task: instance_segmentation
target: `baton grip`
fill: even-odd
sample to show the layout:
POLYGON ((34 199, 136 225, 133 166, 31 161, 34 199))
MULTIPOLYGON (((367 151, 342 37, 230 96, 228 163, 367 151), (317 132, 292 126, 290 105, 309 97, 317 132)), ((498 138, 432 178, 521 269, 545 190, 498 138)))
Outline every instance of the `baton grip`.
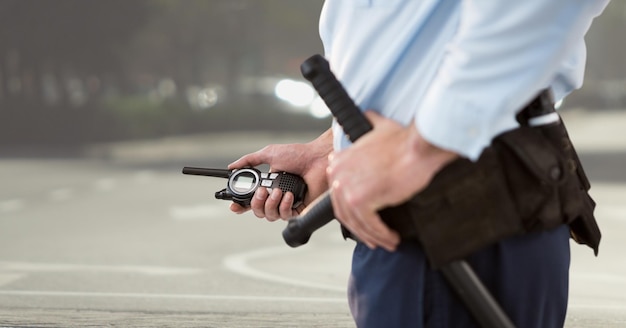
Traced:
POLYGON ((313 233, 314 232, 334 219, 333 208, 329 192, 327 191, 310 204, 304 212, 296 219, 289 220, 287 226, 282 233, 284 241, 291 247, 297 247, 306 244, 313 233))
MULTIPOLYGON (((330 70, 328 62, 321 55, 314 55, 301 65, 301 70, 304 77, 311 82, 349 138, 353 142, 372 129, 370 122, 350 98, 343 87, 330 70)), ((442 269, 444 276, 468 308, 479 324, 484 327, 499 327, 513 328, 514 326, 503 310, 492 297, 468 264, 464 261, 457 261, 445 265, 442 269)), ((327 191, 310 204, 302 215, 289 221, 287 226, 283 231, 283 238, 289 246, 296 247, 307 243, 313 232, 334 219, 334 213, 329 191, 327 191)))
MULTIPOLYGON (((347 93, 345 89, 330 69, 330 65, 325 58, 318 54, 306 60, 301 66, 301 73, 314 87, 348 137, 353 142, 372 129, 372 125, 347 93)), ((334 219, 334 214, 329 192, 325 192, 307 207, 306 211, 296 218, 290 219, 287 226, 283 231, 283 239, 290 247, 297 247, 307 243, 311 235, 317 230, 334 219)))
POLYGON ((310 81, 333 115, 337 122, 348 136, 349 140, 353 142, 373 128, 370 123, 348 94, 346 90, 337 79, 330 69, 329 63, 323 56, 316 54, 304 61, 300 68, 303 77, 310 81))

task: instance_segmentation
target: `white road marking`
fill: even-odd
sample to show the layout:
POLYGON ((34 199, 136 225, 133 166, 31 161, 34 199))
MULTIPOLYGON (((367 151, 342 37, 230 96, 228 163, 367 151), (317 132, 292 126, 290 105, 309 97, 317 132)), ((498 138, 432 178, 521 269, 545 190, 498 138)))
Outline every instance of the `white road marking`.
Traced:
POLYGON ((216 218, 216 213, 225 212, 227 208, 227 204, 223 203, 224 204, 203 204, 184 206, 173 206, 169 208, 169 214, 172 219, 184 221, 185 220, 200 220, 211 219, 216 218))
POLYGON ((181 294, 137 293, 117 293, 95 292, 81 292, 59 291, 35 291, 13 290, 0 290, 0 295, 9 296, 29 296, 40 297, 44 296, 59 297, 88 297, 111 298, 127 298, 166 299, 179 300, 177 299, 192 300, 225 301, 250 301, 257 302, 261 301, 266 302, 302 302, 325 303, 346 303, 346 298, 316 297, 293 297, 271 296, 226 295, 181 294))
POLYGON ((113 265, 92 265, 76 264, 54 263, 13 262, 5 261, 0 261, 0 270, 6 271, 17 272, 91 272, 122 273, 134 273, 148 275, 189 275, 202 273, 204 270, 197 268, 187 268, 173 267, 151 266, 113 265))
POLYGON ((9 199, 11 200, 0 201, 0 212, 13 212, 22 209, 24 206, 24 201, 20 199, 9 199))
POLYGON ((282 255, 288 252, 292 252, 295 250, 285 247, 271 247, 238 254, 229 255, 223 259, 223 264, 230 270, 236 273, 253 278, 263 280, 289 285, 303 287, 334 291, 345 293, 346 287, 325 284, 290 278, 261 271, 248 265, 248 261, 255 259, 273 257, 282 255))
POLYGON ((52 190, 49 194, 49 198, 53 201, 65 201, 71 199, 74 193, 72 189, 68 188, 57 188, 59 189, 52 190))

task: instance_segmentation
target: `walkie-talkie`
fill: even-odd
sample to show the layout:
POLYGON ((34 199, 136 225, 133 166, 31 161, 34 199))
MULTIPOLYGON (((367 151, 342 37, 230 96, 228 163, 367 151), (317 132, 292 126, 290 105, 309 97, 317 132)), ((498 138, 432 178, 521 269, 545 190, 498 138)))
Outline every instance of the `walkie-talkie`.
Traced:
POLYGON ((285 172, 262 172, 254 168, 243 168, 234 170, 192 167, 184 167, 181 173, 191 175, 198 175, 224 178, 228 179, 227 187, 215 193, 215 198, 219 199, 232 201, 243 206, 249 206, 252 198, 256 190, 260 187, 266 187, 270 193, 273 188, 278 188, 285 192, 292 192, 294 196, 293 208, 300 206, 303 202, 307 189, 306 183, 300 176, 285 172))

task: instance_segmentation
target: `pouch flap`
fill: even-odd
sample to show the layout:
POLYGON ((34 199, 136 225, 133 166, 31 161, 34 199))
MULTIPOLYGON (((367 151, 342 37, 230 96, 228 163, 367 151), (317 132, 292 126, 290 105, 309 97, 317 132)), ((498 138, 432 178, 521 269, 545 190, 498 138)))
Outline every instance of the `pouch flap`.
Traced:
POLYGON ((563 162, 560 157, 558 152, 542 134, 538 127, 530 127, 524 126, 519 128, 505 133, 494 140, 494 143, 500 143, 515 154, 515 155, 533 175, 543 182, 551 184, 557 184, 565 179, 565 172, 563 162))

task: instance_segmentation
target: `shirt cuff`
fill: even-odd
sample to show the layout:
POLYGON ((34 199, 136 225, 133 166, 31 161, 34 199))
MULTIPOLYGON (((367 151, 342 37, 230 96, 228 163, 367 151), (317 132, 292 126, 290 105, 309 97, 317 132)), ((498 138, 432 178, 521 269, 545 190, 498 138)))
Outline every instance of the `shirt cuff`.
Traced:
POLYGON ((415 124, 423 138, 435 146, 457 153, 474 161, 478 159, 484 148, 490 145, 491 141, 496 135, 519 126, 513 115, 506 115, 493 109, 502 107, 502 104, 492 103, 480 103, 475 100, 468 100, 461 97, 440 92, 436 94, 432 92, 425 99, 416 115, 415 124))

